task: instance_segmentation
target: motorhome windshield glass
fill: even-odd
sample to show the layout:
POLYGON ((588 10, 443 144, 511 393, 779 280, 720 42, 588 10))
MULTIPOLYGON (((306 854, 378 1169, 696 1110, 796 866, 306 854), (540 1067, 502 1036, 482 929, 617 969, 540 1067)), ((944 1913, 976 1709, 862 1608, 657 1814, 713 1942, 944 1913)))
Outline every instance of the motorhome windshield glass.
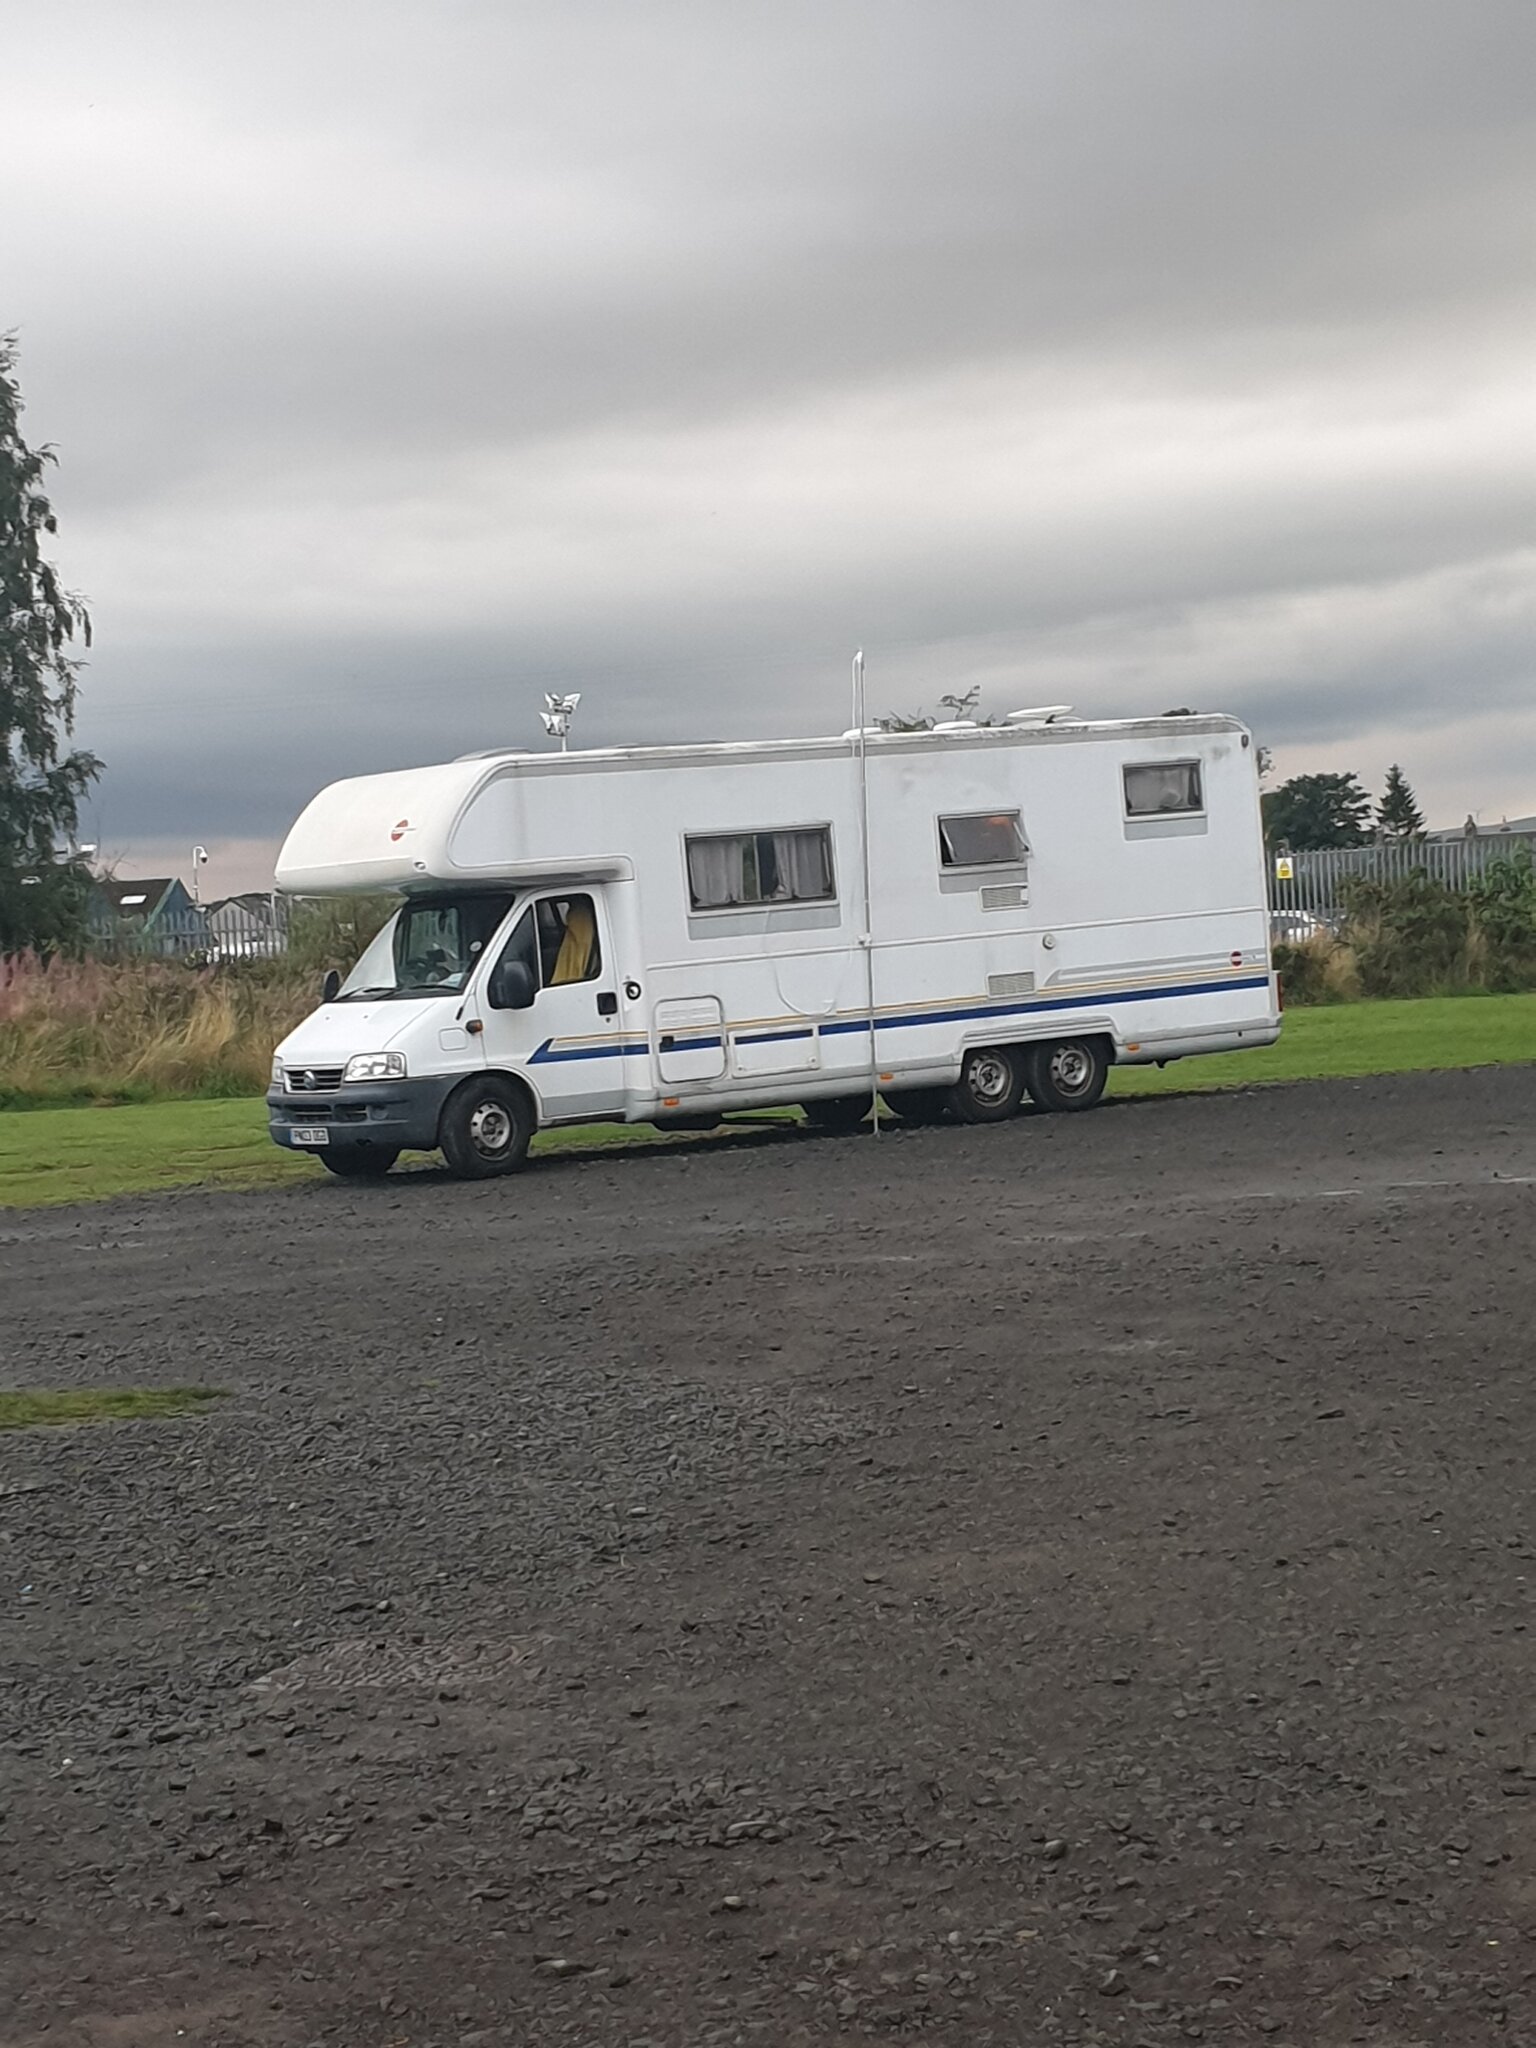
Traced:
POLYGON ((368 947, 341 990, 338 1001, 455 995, 463 990, 480 957, 512 905, 510 895, 478 895, 460 898, 419 900, 403 907, 368 947))

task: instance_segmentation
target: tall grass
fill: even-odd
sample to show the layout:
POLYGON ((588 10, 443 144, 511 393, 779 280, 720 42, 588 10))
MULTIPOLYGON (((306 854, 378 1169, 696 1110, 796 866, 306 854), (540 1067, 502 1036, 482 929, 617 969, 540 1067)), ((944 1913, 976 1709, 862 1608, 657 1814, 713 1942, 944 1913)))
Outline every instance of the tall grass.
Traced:
POLYGON ((316 1004, 314 973, 285 962, 252 962, 198 969, 167 961, 44 960, 23 955, 0 961, 0 1107, 138 1101, 177 1096, 240 1096, 262 1091, 267 1083, 273 1046, 316 1004))

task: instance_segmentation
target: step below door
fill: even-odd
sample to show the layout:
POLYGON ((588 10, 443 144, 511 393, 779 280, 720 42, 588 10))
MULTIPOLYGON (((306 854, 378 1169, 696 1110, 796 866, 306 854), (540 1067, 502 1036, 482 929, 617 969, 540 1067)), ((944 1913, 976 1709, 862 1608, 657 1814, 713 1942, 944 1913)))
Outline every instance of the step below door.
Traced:
POLYGON ((726 1049, 723 1010, 718 998, 701 997, 670 999, 656 1003, 653 1015, 653 1054, 659 1081, 668 1087, 709 1082, 722 1078, 726 1070, 726 1049))

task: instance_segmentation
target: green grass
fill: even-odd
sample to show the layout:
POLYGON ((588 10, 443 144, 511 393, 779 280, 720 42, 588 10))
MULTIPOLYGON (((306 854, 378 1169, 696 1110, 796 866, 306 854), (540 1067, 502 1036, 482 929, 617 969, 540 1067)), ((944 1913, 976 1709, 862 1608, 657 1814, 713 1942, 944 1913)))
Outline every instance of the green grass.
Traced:
MULTIPOLYGON (((123 1107, 46 1109, 0 1113, 0 1208, 65 1203, 195 1184, 248 1187, 322 1176, 317 1163, 277 1149, 267 1137, 264 1103, 247 1100, 179 1100, 123 1107)), ((1179 1062, 1166 1069, 1126 1068, 1112 1074, 1112 1094, 1172 1093, 1301 1080, 1536 1061, 1536 993, 1356 1003, 1288 1012, 1282 1038, 1275 1047, 1179 1062)), ((648 1127, 608 1127, 551 1133, 536 1140, 536 1151, 658 1141, 648 1127)))
POLYGON ((1123 1068, 1112 1074, 1111 1093, 1121 1095, 1190 1091, 1290 1081, 1465 1068, 1536 1061, 1536 994, 1460 996, 1362 1002, 1288 1011, 1279 1043, 1249 1052, 1192 1059, 1163 1068, 1123 1068))
POLYGON ((51 1426, 100 1421, 170 1417, 193 1411, 220 1397, 216 1390, 201 1388, 169 1388, 137 1390, 75 1390, 51 1392, 0 1392, 0 1431, 39 1426, 51 1426))
POLYGON ((184 1100, 107 1108, 54 1108, 0 1113, 0 1207, 64 1203, 207 1182, 228 1187, 263 1185, 318 1170, 278 1149, 267 1138, 264 1102, 246 1100, 184 1100))

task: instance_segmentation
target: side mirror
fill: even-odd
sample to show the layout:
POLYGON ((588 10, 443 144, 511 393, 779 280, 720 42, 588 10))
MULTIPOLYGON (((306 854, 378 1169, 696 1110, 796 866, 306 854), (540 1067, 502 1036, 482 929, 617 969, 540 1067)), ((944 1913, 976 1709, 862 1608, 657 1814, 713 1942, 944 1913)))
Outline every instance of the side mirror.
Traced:
POLYGON ((342 983, 342 978, 336 969, 327 970, 322 982, 321 995, 322 1003, 332 1003, 339 993, 342 983))
POLYGON ((518 1010, 532 1007, 537 991, 534 975, 527 964, 521 960, 504 959, 494 968, 488 984, 487 999, 490 1007, 499 1010, 518 1010))

